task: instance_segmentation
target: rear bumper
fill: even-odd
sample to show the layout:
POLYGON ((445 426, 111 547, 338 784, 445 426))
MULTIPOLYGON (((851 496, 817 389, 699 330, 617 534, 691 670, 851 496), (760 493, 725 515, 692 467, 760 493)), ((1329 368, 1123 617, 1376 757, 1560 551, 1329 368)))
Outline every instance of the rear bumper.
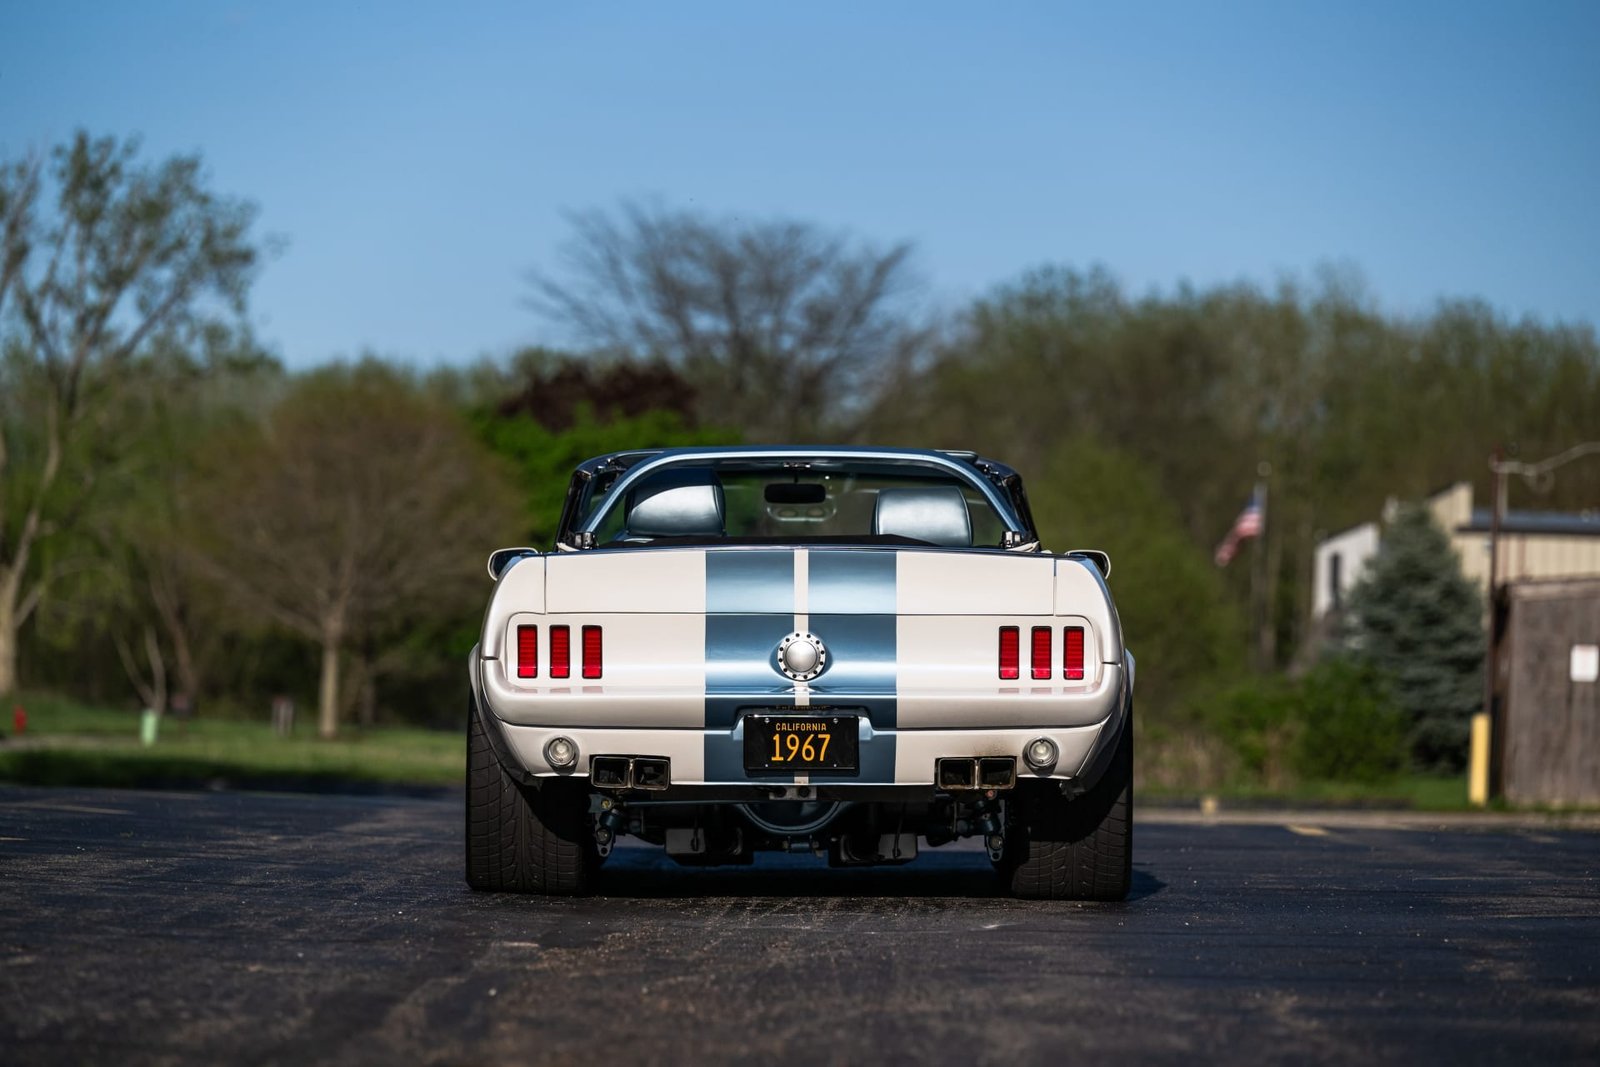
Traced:
MULTIPOLYGON (((518 777, 588 777, 593 756, 660 756, 670 761, 672 788, 767 787, 796 784, 843 790, 853 787, 896 786, 933 788, 936 760, 953 757, 1015 756, 1019 778, 1055 779, 1087 789, 1105 768, 1104 756, 1128 724, 1130 703, 1126 672, 1109 664, 1098 687, 1061 700, 1061 693, 1005 694, 999 701, 939 699, 932 724, 918 717, 908 726, 904 697, 896 725, 884 726, 868 700, 860 727, 861 770, 853 776, 747 776, 743 769, 743 710, 732 710, 729 725, 667 726, 619 726, 571 721, 580 717, 564 709, 552 722, 541 723, 524 700, 514 700, 508 714, 502 714, 501 698, 523 696, 494 686, 497 663, 479 660, 474 649, 471 673, 476 707, 483 718, 502 763, 518 777), (1024 747, 1041 736, 1054 742, 1060 755, 1054 767, 1042 773, 1026 766, 1024 747), (558 772, 545 761, 544 746, 558 736, 575 742, 579 755, 575 766, 558 772), (961 725, 948 724, 958 707, 965 709, 961 725)), ((748 706, 765 710, 794 701, 751 695, 748 706)))

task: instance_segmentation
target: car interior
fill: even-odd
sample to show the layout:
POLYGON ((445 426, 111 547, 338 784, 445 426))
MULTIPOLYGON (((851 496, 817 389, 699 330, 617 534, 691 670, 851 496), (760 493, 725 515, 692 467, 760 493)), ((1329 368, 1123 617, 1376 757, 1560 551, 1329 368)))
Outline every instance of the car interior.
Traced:
POLYGON ((629 489, 619 508, 614 501, 597 534, 600 545, 717 540, 743 542, 911 542, 950 548, 998 544, 1004 525, 982 494, 954 479, 933 474, 844 469, 797 472, 771 468, 719 470, 710 465, 687 465, 660 469, 629 489))

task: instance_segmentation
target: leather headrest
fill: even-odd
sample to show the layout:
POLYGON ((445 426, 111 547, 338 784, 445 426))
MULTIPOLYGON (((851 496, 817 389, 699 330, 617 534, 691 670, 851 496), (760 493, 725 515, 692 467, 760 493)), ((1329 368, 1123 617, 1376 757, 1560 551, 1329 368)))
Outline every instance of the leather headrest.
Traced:
POLYGON ((904 536, 942 546, 966 547, 971 545, 971 520, 965 499, 960 489, 954 486, 936 486, 924 488, 901 488, 883 489, 878 492, 874 516, 874 530, 875 534, 904 536))
POLYGON ((695 536, 722 537, 725 531, 725 505, 723 488, 711 470, 704 468, 669 468, 649 475, 629 492, 626 528, 631 536, 695 536))

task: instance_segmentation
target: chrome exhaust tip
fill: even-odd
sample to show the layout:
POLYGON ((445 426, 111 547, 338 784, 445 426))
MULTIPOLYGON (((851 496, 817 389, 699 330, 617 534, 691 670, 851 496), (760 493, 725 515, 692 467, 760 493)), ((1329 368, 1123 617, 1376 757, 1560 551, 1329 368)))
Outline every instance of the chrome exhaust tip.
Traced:
POLYGON ((947 791, 1001 790, 1013 788, 1017 780, 1017 762, 1015 757, 961 757, 941 758, 936 761, 936 786, 947 791))
POLYGON ((958 791, 969 791, 978 788, 978 760, 973 758, 941 758, 936 761, 936 783, 939 789, 958 791))
POLYGON ((635 789, 657 791, 667 789, 670 785, 670 760, 663 757, 637 757, 632 762, 632 782, 635 789))
POLYGON ((670 759, 663 757, 597 756, 591 758, 591 782, 596 788, 620 790, 633 789, 652 791, 667 790, 670 785, 670 759))
POLYGON ((591 760, 591 782, 596 788, 611 789, 626 789, 631 786, 633 778, 633 760, 624 756, 593 756, 591 760))
POLYGON ((1015 786, 1017 779, 1016 759, 1012 757, 983 757, 978 760, 978 773, 979 789, 1009 789, 1015 786))

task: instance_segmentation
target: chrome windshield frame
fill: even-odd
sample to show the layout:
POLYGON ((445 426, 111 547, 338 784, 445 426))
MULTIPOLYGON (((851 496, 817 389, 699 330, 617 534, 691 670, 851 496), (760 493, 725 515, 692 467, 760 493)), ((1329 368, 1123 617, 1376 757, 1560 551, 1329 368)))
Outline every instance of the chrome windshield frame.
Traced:
POLYGON ((625 499, 626 492, 634 483, 656 470, 677 464, 747 459, 752 460, 803 461, 807 460, 884 462, 934 468, 951 475, 981 492, 1009 530, 1022 530, 1020 520, 1002 494, 978 472, 939 452, 910 449, 808 448, 756 448, 724 447, 714 448, 667 450, 648 460, 635 464, 609 489, 606 505, 597 508, 576 527, 576 533, 595 533, 613 502, 625 499))

